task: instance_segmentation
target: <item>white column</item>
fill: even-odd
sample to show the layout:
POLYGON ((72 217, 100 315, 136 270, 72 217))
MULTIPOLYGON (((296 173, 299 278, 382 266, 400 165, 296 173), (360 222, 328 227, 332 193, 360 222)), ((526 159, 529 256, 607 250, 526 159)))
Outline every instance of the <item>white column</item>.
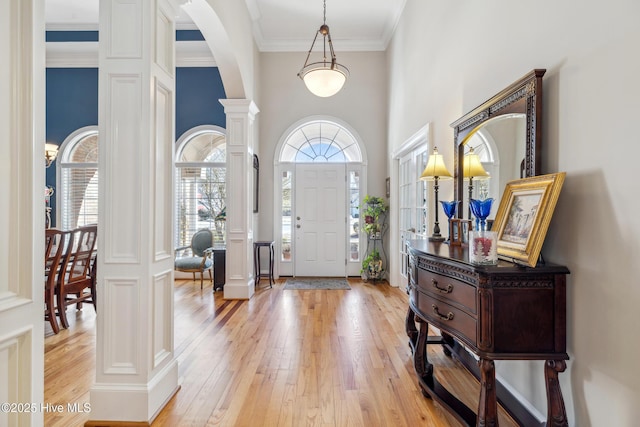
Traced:
MULTIPOLYGON (((0 403, 18 404, 31 401, 39 408, 44 399, 44 340, 43 297, 44 221, 43 194, 45 183, 45 163, 43 159, 45 136, 45 83, 44 0, 1 0, 0 5, 0 135, 0 239, 0 403)), ((36 410, 5 410, 0 410, 0 426, 24 426, 37 427, 43 425, 43 412, 36 410)))
POLYGON ((224 299, 250 299, 255 290, 255 279, 253 275, 253 166, 254 140, 254 119, 259 110, 253 101, 244 99, 225 99, 220 101, 225 108, 226 120, 227 173, 226 266, 226 280, 224 288, 224 299))
POLYGON ((97 425, 99 421, 120 421, 150 423, 178 389, 178 367, 173 350, 173 255, 172 230, 173 194, 172 173, 173 165, 175 68, 174 59, 175 30, 173 20, 177 13, 178 0, 100 0, 99 91, 99 200, 97 342, 96 357, 96 382, 90 392, 91 411, 89 424, 97 425))

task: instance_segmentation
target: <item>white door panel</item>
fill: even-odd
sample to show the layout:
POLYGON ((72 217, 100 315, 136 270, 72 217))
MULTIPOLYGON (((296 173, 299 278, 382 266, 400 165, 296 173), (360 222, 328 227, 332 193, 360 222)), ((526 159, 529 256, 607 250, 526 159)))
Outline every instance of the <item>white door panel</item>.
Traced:
POLYGON ((345 185, 346 169, 344 164, 298 164, 296 168, 294 189, 295 193, 295 224, 294 228, 295 240, 295 276, 346 276, 346 190, 345 185))

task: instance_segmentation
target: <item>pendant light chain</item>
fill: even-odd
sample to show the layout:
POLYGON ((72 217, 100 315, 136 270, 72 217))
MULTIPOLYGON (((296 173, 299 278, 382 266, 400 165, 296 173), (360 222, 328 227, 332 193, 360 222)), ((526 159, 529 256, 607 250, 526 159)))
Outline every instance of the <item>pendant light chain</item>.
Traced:
POLYGON ((326 0, 323 0, 323 5, 324 3, 323 10, 324 8, 323 13, 323 24, 326 24, 326 0))
MULTIPOLYGON (((327 37, 325 36, 329 33, 327 28, 327 34, 323 33, 323 59, 326 64, 327 59, 326 52, 327 37)), ((323 0, 323 25, 320 31, 323 32, 322 28, 326 27, 326 0, 323 0)))

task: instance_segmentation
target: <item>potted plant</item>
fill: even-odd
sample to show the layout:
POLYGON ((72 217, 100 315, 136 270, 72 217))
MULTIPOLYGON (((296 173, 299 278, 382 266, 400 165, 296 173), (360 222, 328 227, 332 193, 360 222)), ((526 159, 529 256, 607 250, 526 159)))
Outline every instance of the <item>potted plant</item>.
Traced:
POLYGON ((383 272, 382 263, 382 259, 378 250, 374 249, 364 258, 362 262, 361 275, 363 279, 376 279, 380 278, 383 272))
POLYGON ((361 210, 364 220, 363 230, 370 236, 375 237, 376 234, 380 232, 380 222, 379 224, 380 215, 386 212, 388 208, 385 202, 381 197, 366 195, 363 200, 363 206, 361 206, 361 210))

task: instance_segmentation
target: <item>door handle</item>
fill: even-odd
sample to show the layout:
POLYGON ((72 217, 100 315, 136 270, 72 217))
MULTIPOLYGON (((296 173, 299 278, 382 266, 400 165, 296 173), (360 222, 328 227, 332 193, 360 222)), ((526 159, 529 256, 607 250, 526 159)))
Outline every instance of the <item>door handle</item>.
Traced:
POLYGON ((416 229, 412 227, 410 229, 409 227, 406 231, 408 232, 415 233, 416 229))

